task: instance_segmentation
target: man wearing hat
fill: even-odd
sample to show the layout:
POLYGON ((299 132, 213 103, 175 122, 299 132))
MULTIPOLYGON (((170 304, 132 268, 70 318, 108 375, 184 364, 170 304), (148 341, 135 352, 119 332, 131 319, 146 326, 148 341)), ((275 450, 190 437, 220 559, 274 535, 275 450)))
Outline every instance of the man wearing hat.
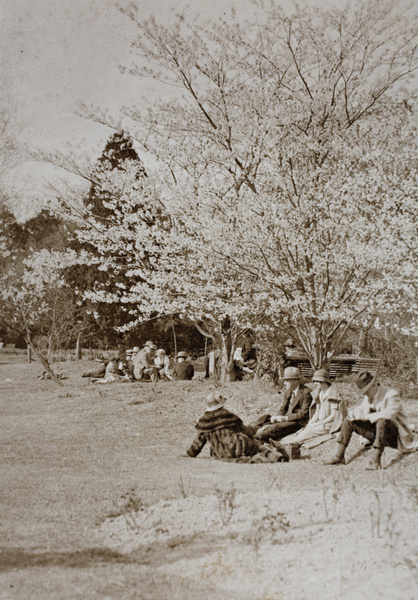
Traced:
POLYGON ((302 384, 302 376, 299 367, 287 367, 284 371, 284 377, 285 389, 282 402, 274 416, 266 415, 257 421, 257 423, 265 423, 255 432, 256 437, 266 441, 270 439, 277 441, 288 435, 294 433, 306 425, 309 419, 309 408, 312 402, 311 390, 306 386, 302 384))
POLYGON ((132 361, 133 365, 133 372, 135 379, 139 381, 144 380, 158 381, 159 377, 158 369, 155 365, 154 361, 157 348, 152 342, 148 344, 133 357, 132 361))
POLYGON ((377 381, 376 376, 367 371, 359 371, 354 381, 363 397, 362 403, 349 413, 348 417, 344 419, 337 441, 338 445, 336 456, 327 464, 345 464, 345 452, 354 431, 372 443, 373 453, 371 468, 376 469, 381 469, 381 456, 386 446, 396 448, 402 452, 408 452, 415 451, 418 447, 418 440, 410 428, 407 420, 399 393, 395 390, 381 384, 377 381))
POLYGON ((182 351, 177 354, 177 361, 173 369, 173 373, 174 379, 179 380, 191 380, 194 375, 194 368, 192 364, 186 360, 188 356, 187 352, 182 351))

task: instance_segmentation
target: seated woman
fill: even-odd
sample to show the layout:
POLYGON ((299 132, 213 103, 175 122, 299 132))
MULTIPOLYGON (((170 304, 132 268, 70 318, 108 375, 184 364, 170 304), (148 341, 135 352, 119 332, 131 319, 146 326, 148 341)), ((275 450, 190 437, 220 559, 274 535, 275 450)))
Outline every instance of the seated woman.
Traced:
POLYGON ((207 398, 207 407, 205 413, 198 421, 195 426, 199 433, 187 452, 189 456, 196 457, 208 441, 210 448, 210 456, 220 460, 231 461, 252 462, 278 462, 286 459, 286 454, 279 449, 254 438, 238 416, 224 408, 228 399, 219 392, 211 392, 207 398), (259 460, 254 460, 255 456, 259 456, 259 460), (252 457, 246 461, 244 457, 252 457))
POLYGON ((326 369, 319 369, 314 374, 312 380, 315 386, 312 395, 313 400, 310 409, 310 418, 306 426, 295 433, 281 439, 282 444, 294 444, 301 445, 315 438, 323 435, 336 433, 339 429, 346 411, 345 403, 341 398, 336 389, 332 386, 329 374, 326 369))

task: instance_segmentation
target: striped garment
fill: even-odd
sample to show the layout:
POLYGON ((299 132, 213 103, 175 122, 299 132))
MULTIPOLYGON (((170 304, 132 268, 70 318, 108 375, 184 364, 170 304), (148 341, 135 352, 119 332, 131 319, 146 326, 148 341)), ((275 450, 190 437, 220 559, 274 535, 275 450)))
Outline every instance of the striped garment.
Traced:
POLYGON ((222 460, 239 459, 237 458, 255 455, 259 450, 262 444, 260 440, 256 440, 248 432, 242 421, 239 417, 222 407, 214 411, 207 411, 199 420, 195 426, 199 433, 187 452, 189 456, 196 457, 201 451, 207 442, 210 444, 210 456, 222 460))

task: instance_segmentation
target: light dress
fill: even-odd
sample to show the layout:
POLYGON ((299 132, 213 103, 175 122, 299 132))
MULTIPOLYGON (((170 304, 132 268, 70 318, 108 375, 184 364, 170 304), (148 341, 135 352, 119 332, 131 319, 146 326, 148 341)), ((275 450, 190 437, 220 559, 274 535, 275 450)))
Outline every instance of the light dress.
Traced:
POLYGON ((336 400, 337 395, 334 388, 331 385, 325 392, 321 390, 311 405, 310 412, 315 408, 317 408, 306 426, 295 433, 284 437, 281 441, 282 444, 302 444, 322 435, 337 432, 341 423, 341 413, 344 403, 336 400), (335 402, 330 402, 331 398, 335 402))

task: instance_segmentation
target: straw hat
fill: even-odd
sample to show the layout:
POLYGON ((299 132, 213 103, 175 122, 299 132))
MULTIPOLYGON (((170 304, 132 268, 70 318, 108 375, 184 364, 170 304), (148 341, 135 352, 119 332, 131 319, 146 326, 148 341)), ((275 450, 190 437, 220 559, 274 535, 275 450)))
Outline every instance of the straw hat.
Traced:
POLYGON ((327 369, 318 369, 318 370, 314 372, 312 379, 313 382, 327 383, 331 384, 330 375, 327 369))
POLYGON ((182 352, 178 352, 177 357, 178 358, 182 357, 186 358, 188 357, 188 353, 184 351, 180 351, 182 352))
POLYGON ((166 354, 165 350, 163 349, 158 349, 156 353, 158 356, 162 356, 166 354))
POLYGON ((209 411, 214 411, 224 406, 228 400, 227 396, 223 396, 220 392, 211 392, 207 397, 207 406, 206 410, 209 411))

